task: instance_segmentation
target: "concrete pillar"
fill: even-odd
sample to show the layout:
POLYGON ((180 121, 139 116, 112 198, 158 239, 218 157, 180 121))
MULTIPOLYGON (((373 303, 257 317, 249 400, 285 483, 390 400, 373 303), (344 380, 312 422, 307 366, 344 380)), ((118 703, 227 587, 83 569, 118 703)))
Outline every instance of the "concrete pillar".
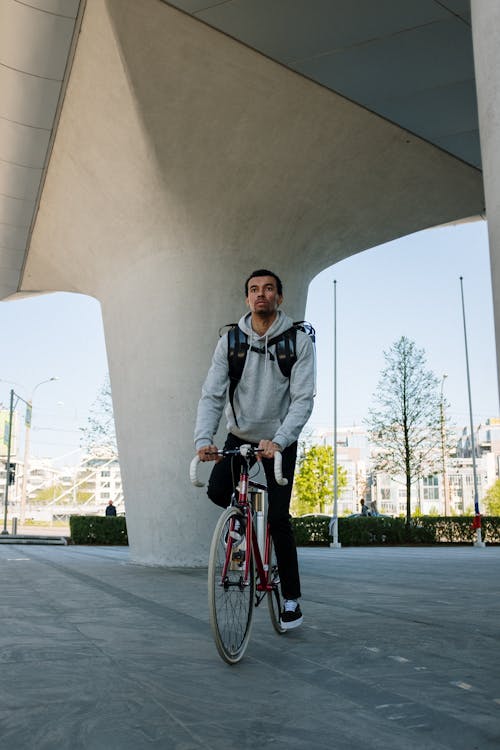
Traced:
POLYGON ((471 0, 474 55, 482 161, 486 210, 488 226, 494 309, 498 380, 500 389, 500 3, 496 0, 471 0))
POLYGON ((303 315, 309 281, 324 267, 353 253, 426 227, 479 213, 483 206, 481 173, 367 111, 275 63, 158 0, 88 0, 78 46, 22 282, 22 291, 65 290, 94 295, 102 303, 131 547, 134 559, 149 564, 206 565, 209 540, 218 511, 188 482, 195 408, 221 324, 236 320, 244 308, 242 283, 249 271, 267 265, 284 278, 286 311, 297 319, 303 315))

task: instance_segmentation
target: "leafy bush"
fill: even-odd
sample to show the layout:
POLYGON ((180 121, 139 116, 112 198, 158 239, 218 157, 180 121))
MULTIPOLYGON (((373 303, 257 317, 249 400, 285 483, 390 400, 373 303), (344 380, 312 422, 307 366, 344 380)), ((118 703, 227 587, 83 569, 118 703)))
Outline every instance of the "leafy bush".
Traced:
POLYGON ((500 543, 500 516, 486 516, 482 518, 482 527, 483 539, 492 544, 496 544, 500 543))
POLYGON ((69 520, 70 524, 71 540, 74 544, 118 545, 128 545, 128 538, 126 524, 126 520, 124 516, 109 517, 107 516, 85 516, 71 515, 69 520))
POLYGON ((339 518, 339 541, 345 546, 352 546, 380 544, 400 544, 405 542, 405 526, 404 519, 398 518, 375 517, 366 516, 357 518, 339 518))
POLYGON ((296 544, 298 546, 320 546, 329 544, 329 530, 330 516, 324 515, 308 515, 292 518, 292 523, 296 544))
MULTIPOLYGON (((444 543, 463 544, 472 544, 477 536, 472 526, 473 517, 469 516, 448 517, 434 516, 421 516, 413 518, 411 524, 407 529, 404 518, 374 517, 338 518, 338 532, 339 540, 343 546, 387 545, 408 544, 440 544, 444 543)), ((309 515, 292 519, 297 546, 328 546, 331 540, 329 532, 330 516, 320 515, 309 515)), ((482 521, 482 536, 484 541, 491 544, 500 544, 500 517, 483 516, 482 521)))

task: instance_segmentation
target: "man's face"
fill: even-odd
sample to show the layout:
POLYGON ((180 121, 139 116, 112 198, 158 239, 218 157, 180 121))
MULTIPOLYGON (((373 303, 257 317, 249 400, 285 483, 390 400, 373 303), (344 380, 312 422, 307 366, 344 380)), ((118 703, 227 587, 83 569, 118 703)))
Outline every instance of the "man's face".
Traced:
POLYGON ((282 301, 282 296, 278 294, 276 280, 271 276, 263 276, 261 277, 252 277, 248 283, 248 294, 246 301, 252 313, 266 317, 275 314, 282 301))

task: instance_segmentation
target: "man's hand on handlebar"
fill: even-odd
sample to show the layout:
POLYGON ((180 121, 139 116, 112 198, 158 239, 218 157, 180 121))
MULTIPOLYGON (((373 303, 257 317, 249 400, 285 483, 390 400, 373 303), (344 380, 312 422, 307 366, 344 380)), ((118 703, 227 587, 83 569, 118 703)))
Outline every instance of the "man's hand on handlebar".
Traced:
POLYGON ((204 446, 198 450, 190 465, 190 479, 194 486, 200 487, 205 485, 199 479, 197 475, 197 467, 200 462, 204 462, 213 461, 218 462, 222 460, 223 456, 231 456, 240 455, 249 462, 255 457, 260 461, 264 459, 270 460, 274 458, 274 474, 277 484, 284 486, 288 483, 288 479, 282 475, 282 464, 281 447, 272 441, 266 440, 261 440, 258 448, 253 448, 249 445, 245 444, 235 449, 225 449, 219 453, 215 445, 204 446))
POLYGON ((213 445, 204 446, 196 452, 201 462, 205 462, 212 461, 218 462, 222 460, 222 456, 218 455, 218 450, 217 446, 213 445))
POLYGON ((272 459, 276 452, 281 452, 281 448, 282 447, 270 440, 261 440, 258 446, 258 450, 260 451, 257 455, 257 460, 261 461, 263 458, 268 459, 272 459))
MULTIPOLYGON (((273 459, 275 454, 282 451, 281 446, 280 446, 272 441, 262 439, 255 451, 255 456, 259 462, 263 459, 273 459)), ((213 461, 218 462, 222 460, 222 456, 219 454, 217 446, 213 444, 205 446, 198 450, 197 454, 201 462, 206 462, 213 461)))

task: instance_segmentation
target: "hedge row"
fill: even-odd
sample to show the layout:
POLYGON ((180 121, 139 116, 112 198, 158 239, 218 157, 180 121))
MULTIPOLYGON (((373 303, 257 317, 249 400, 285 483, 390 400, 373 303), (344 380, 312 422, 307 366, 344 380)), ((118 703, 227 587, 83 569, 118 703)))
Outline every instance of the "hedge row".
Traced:
MULTIPOLYGON (((338 535, 342 546, 387 545, 409 544, 472 543, 476 537, 476 532, 472 527, 472 516, 449 517, 422 516, 413 519, 408 529, 404 518, 374 517, 339 518, 338 535)), ((120 545, 128 545, 128 537, 125 517, 85 516, 71 515, 70 520, 71 541, 75 544, 120 545)), ((328 546, 331 540, 329 532, 330 516, 318 515, 291 518, 297 546, 328 546)), ((482 537, 488 544, 500 544, 500 517, 482 516, 482 537)))
POLYGON ((127 533, 126 520, 124 516, 85 516, 71 515, 69 520, 71 537, 71 541, 75 544, 118 545, 128 545, 128 537, 127 533))
MULTIPOLYGON (((473 518, 467 516, 451 517, 422 516, 413 519, 408 528, 404 518, 375 517, 339 518, 338 539, 343 546, 416 544, 471 543, 476 539, 476 532, 472 527, 473 518)), ((331 540, 329 532, 330 517, 321 515, 292 518, 296 542, 298 546, 328 546, 331 540)), ((482 516, 482 540, 494 544, 500 543, 500 517, 482 516)))

